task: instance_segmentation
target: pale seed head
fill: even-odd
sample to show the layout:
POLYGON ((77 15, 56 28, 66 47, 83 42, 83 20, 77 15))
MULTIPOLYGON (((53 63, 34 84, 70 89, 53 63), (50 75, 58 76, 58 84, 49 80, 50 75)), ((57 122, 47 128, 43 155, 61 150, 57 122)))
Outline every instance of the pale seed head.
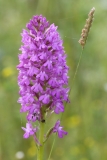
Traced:
POLYGON ((95 8, 93 7, 90 11, 88 15, 88 19, 86 19, 86 23, 83 29, 82 30, 81 37, 79 41, 78 41, 84 49, 84 45, 85 46, 88 35, 93 21, 94 20, 94 16, 95 8))

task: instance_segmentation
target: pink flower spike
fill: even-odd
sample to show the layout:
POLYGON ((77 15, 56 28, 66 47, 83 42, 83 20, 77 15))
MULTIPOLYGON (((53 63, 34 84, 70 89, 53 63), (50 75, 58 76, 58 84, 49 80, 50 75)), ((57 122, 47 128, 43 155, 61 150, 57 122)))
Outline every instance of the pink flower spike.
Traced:
MULTIPOLYGON (((27 119, 26 127, 21 127, 24 131, 23 137, 26 138, 33 136, 37 144, 40 145, 36 136, 36 132, 41 128, 33 127, 35 122, 37 122, 37 124, 44 123, 46 118, 50 113, 59 114, 64 111, 64 102, 69 102, 68 74, 69 68, 66 61, 67 56, 64 49, 63 42, 57 30, 58 27, 54 24, 50 24, 44 16, 40 15, 35 15, 30 20, 26 26, 27 30, 23 30, 21 35, 22 37, 22 44, 20 48, 21 52, 18 57, 19 59, 19 63, 17 67, 18 71, 19 71, 18 78, 19 91, 20 97, 18 101, 21 105, 20 112, 27 112, 26 121, 27 119)), ((52 132, 57 132, 60 138, 67 134, 60 125, 60 121, 57 121, 54 127, 52 127, 52 132)))

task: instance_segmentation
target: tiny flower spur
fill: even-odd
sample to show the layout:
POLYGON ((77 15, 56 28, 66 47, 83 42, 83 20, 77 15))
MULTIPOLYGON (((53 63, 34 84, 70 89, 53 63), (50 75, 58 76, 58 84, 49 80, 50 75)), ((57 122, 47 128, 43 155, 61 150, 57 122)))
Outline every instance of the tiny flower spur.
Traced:
MULTIPOLYGON (((41 15, 37 16, 34 16, 26 26, 28 30, 23 30, 22 34, 22 42, 23 44, 20 49, 22 53, 19 56, 19 65, 16 67, 19 71, 18 80, 18 84, 20 89, 19 91, 20 97, 18 101, 21 105, 20 112, 27 112, 27 118, 26 128, 22 127, 25 132, 24 134, 24 138, 28 138, 32 135, 39 147, 38 156, 38 160, 42 160, 43 150, 44 132, 44 128, 46 120, 46 116, 51 113, 59 114, 64 111, 64 101, 69 102, 68 95, 70 89, 65 87, 68 85, 68 76, 67 76, 69 68, 66 64, 66 55, 64 50, 63 43, 57 31, 57 27, 53 24, 50 25, 46 18, 41 15), (39 127, 35 127, 36 121, 39 122, 39 127), (38 139, 35 132, 39 132, 39 137, 38 139)), ((58 137, 62 139, 64 135, 68 135, 66 131, 64 131, 60 125, 60 121, 58 120, 52 130, 52 133, 58 133, 58 137)))

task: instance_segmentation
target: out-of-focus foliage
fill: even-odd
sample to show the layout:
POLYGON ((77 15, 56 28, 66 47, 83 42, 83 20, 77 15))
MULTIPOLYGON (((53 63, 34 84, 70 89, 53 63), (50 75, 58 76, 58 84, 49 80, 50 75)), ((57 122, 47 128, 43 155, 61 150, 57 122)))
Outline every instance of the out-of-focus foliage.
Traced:
MULTIPOLYGON (((64 43, 65 50, 68 56, 67 63, 70 67, 69 74, 70 78, 69 83, 71 87, 73 78, 79 58, 82 49, 78 41, 80 37, 81 31, 85 23, 88 13, 92 7, 96 7, 95 15, 95 19, 88 38, 77 75, 71 91, 70 97, 71 103, 66 106, 66 110, 63 117, 62 123, 65 127, 65 129, 70 133, 63 139, 57 139, 52 153, 51 160, 56 160, 60 159, 63 160, 107 160, 107 17, 107 0, 35 0, 0 0, 0 160, 16 160, 23 157, 23 160, 36 160, 36 148, 32 138, 27 140, 23 139, 23 131, 21 130, 21 126, 25 126, 25 114, 19 114, 20 106, 17 102, 18 96, 17 73, 16 66, 18 63, 18 55, 21 42, 21 38, 20 34, 28 21, 33 15, 40 14, 44 15, 51 23, 55 23, 57 26, 64 43)), ((48 141, 45 147, 45 155, 44 160, 48 157, 52 143, 53 136, 48 141)))

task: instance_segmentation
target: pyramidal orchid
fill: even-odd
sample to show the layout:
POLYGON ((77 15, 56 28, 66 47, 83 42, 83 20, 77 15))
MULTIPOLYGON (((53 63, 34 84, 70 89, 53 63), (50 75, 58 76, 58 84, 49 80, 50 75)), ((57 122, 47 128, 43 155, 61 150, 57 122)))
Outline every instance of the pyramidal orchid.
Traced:
MULTIPOLYGON (((18 101, 21 105, 20 112, 27 112, 26 120, 27 118, 26 128, 22 127, 24 131, 24 138, 28 138, 31 136, 33 136, 35 140, 38 147, 38 160, 42 160, 43 154, 43 147, 45 135, 44 130, 45 125, 48 120, 47 118, 48 114, 59 114, 64 111, 64 102, 69 102, 68 96, 69 88, 67 88, 68 82, 68 67, 66 64, 66 55, 64 50, 63 43, 57 30, 57 27, 53 24, 50 25, 46 18, 41 15, 34 16, 26 26, 28 30, 23 30, 22 34, 22 42, 23 44, 20 49, 22 53, 19 56, 19 65, 16 67, 19 71, 18 80, 18 84, 20 89, 19 93, 20 97, 18 101), (37 137, 37 133, 39 133, 39 138, 37 137), (35 124, 40 124, 36 127, 35 124)), ((62 137, 68 133, 61 128, 64 128, 60 126, 60 120, 57 120, 55 124, 52 128, 50 134, 57 133, 59 138, 64 138, 62 137)))

